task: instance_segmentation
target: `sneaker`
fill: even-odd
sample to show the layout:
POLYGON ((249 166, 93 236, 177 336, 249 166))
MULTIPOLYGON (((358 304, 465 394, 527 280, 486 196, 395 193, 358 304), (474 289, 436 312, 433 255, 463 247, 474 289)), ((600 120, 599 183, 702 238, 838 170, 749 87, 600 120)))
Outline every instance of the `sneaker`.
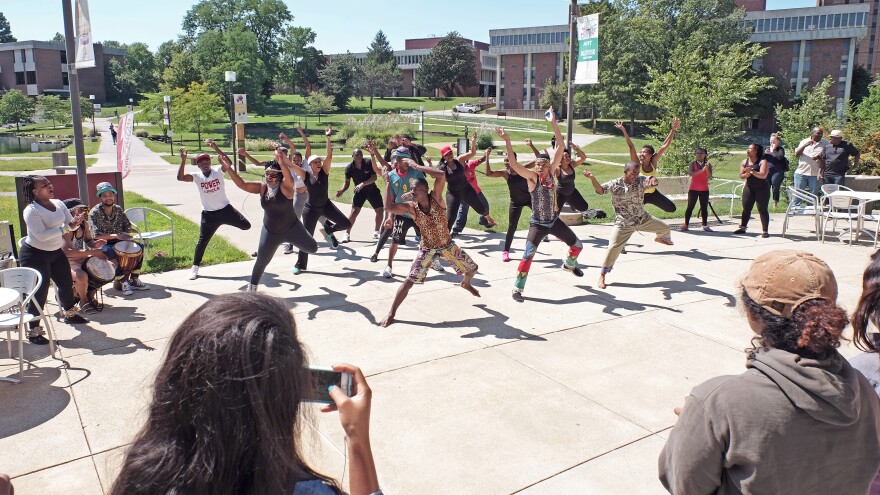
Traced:
POLYGON ((763 238, 769 238, 770 236, 768 232, 763 232, 761 236, 763 238))
POLYGON ((655 237, 655 242, 669 246, 675 245, 671 239, 667 238, 657 237, 656 239, 655 237))
POLYGON ((512 297, 515 301, 520 302, 524 302, 524 299, 520 290, 516 289, 514 289, 512 293, 512 297))
POLYGON ((485 217, 480 216, 478 221, 479 225, 483 226, 488 227, 490 226, 488 222, 485 218, 485 217))
POLYGON ((743 227, 739 227, 738 229, 734 231, 734 234, 744 234, 746 233, 746 229, 743 227))
POLYGON ((379 237, 380 232, 379 231, 375 231, 373 235, 373 239, 378 239, 379 237))
POLYGON ((96 309, 92 303, 88 302, 84 303, 80 302, 79 307, 80 305, 79 311, 80 313, 87 314, 92 314, 98 311, 96 309))
POLYGON ((684 232, 688 231, 688 225, 686 224, 682 224, 680 228, 680 231, 684 232))
POLYGON ((577 277, 581 277, 583 276, 583 272, 579 267, 575 266, 571 267, 567 265, 564 262, 563 267, 563 269, 570 272, 576 276, 577 277))
POLYGON ((502 260, 505 262, 509 262, 510 260, 509 252, 507 251, 503 251, 502 256, 502 260))
POLYGON ((130 285, 132 289, 139 290, 149 290, 150 286, 149 285, 142 282, 139 278, 140 277, 133 277, 130 281, 130 285))
POLYGON ((88 323, 88 320, 78 314, 74 314, 74 315, 64 318, 64 323, 69 324, 81 324, 88 323))
POLYGON ((325 240, 325 241, 329 243, 335 247, 339 244, 338 243, 334 237, 329 233, 328 232, 325 227, 321 227, 320 231, 325 240))
POLYGON ((374 263, 376 263, 378 260, 378 253, 374 253, 370 258, 370 261, 374 263))
POLYGON ((382 274, 384 278, 392 278, 393 274, 392 275, 392 270, 391 266, 386 266, 382 274))
POLYGON ((348 232, 346 232, 341 242, 343 243, 347 243, 350 242, 350 233, 348 232))
POLYGON ((119 279, 117 279, 113 281, 113 288, 116 290, 121 291, 122 289, 121 280, 119 279))
POLYGON ((300 267, 299 266, 295 266, 293 269, 293 273, 294 275, 298 275, 301 274, 302 271, 300 267))
POLYGON ((712 230, 708 225, 705 225, 702 227, 703 231, 708 232, 713 232, 713 228, 712 230))
POLYGON ((439 260, 435 259, 432 263, 430 267, 432 269, 439 272, 445 272, 445 268, 440 264, 439 260))
POLYGON ((191 268, 191 272, 189 278, 189 280, 194 280, 198 278, 199 265, 193 265, 191 268))
POLYGON ((33 344, 40 345, 47 345, 51 342, 42 335, 35 335, 33 336, 28 336, 28 341, 33 344))
POLYGON ((293 245, 290 243, 283 243, 283 254, 287 255, 293 253, 293 245))
POLYGON ((127 280, 126 282, 122 282, 121 286, 122 290, 122 294, 125 296, 129 296, 133 294, 133 292, 130 284, 127 280))

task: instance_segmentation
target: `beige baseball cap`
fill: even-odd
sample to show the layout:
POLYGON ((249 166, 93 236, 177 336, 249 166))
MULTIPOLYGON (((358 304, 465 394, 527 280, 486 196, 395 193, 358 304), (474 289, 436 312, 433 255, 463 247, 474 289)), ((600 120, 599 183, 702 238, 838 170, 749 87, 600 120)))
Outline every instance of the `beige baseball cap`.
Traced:
POLYGON ((838 291, 837 283, 832 270, 825 262, 810 253, 791 250, 776 250, 762 255, 756 258, 741 283, 749 297, 767 310, 776 315, 788 318, 804 302, 815 299, 823 299, 836 303, 838 291))
POLYGON ((832 130, 829 135, 829 137, 836 137, 843 138, 843 132, 840 130, 832 130))

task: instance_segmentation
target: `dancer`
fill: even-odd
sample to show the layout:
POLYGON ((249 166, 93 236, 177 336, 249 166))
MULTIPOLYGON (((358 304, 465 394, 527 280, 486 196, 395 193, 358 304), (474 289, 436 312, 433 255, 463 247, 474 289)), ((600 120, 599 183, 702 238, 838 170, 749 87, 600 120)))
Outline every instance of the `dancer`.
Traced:
MULTIPOLYGON (((468 182, 475 191, 482 204, 487 208, 489 207, 488 201, 479 186, 476 174, 476 169, 482 162, 488 164, 492 148, 490 147, 485 150, 483 157, 477 160, 471 160, 467 162, 464 171, 468 182)), ((452 231, 453 237, 461 233, 466 225, 468 215, 470 208, 467 203, 462 202, 457 213, 456 219, 452 231)), ((491 228, 497 225, 488 213, 487 215, 481 215, 479 219, 479 224, 486 227, 491 228)))
POLYGON ((673 245, 669 226, 663 222, 651 216, 644 208, 644 201, 645 191, 657 185, 657 178, 638 175, 641 167, 638 162, 630 161, 624 166, 624 176, 610 181, 604 184, 599 183, 590 170, 584 170, 583 174, 590 179, 597 194, 611 193, 612 205, 616 214, 616 218, 609 245, 601 271, 598 284, 599 289, 606 289, 605 275, 611 271, 616 260, 629 238, 637 231, 652 232, 656 234, 655 241, 665 245, 673 245))
POLYGON ((250 292, 256 291, 266 267, 282 242, 290 242, 302 251, 313 253, 317 251, 317 243, 296 216, 291 203, 294 195, 294 183, 284 153, 276 148, 275 155, 275 162, 266 165, 264 182, 244 181, 237 173, 225 153, 218 151, 218 159, 227 169, 233 182, 243 191, 259 195, 264 214, 258 250, 250 281, 246 289, 250 292))
MULTIPOLYGON (((530 226, 522 259, 519 265, 514 288, 512 294, 513 299, 519 302, 523 301, 522 293, 525 286, 532 260, 542 239, 551 233, 569 246, 568 255, 562 268, 578 277, 583 276, 583 272, 577 265, 577 258, 582 250, 582 244, 573 231, 559 217, 559 211, 555 196, 557 192, 556 175, 563 148, 562 146, 557 147, 552 161, 542 157, 535 161, 535 171, 527 169, 510 157, 514 156, 513 147, 508 136, 500 126, 496 131, 506 144, 509 164, 516 172, 527 180, 531 197, 532 211, 530 226)), ((557 140, 560 144, 563 139, 559 131, 554 112, 551 107, 551 120, 557 140)))
MULTIPOLYGON (((509 192, 510 203, 509 206, 509 222, 502 254, 502 259, 505 263, 510 261, 509 253, 522 211, 524 207, 532 208, 528 180, 518 174, 511 166, 507 155, 506 154, 504 160, 505 166, 505 170, 499 170, 495 171, 491 170, 488 159, 486 162, 486 177, 501 177, 505 179, 509 192)), ((534 161, 521 166, 529 169, 534 167, 534 161)), ((517 156, 514 151, 513 157, 515 161, 517 156)))
MULTIPOLYGON (((325 220, 320 230, 324 238, 334 248, 338 247, 338 242, 332 233, 336 231, 346 230, 351 227, 351 223, 329 199, 328 191, 329 183, 329 175, 332 163, 332 149, 330 138, 332 131, 332 126, 328 126, 325 131, 326 147, 326 155, 323 159, 316 155, 310 155, 307 160, 307 167, 303 168, 295 165, 282 155, 281 159, 298 175, 302 178, 309 192, 309 198, 303 213, 303 224, 309 234, 312 236, 319 220, 322 216, 325 220)), ((308 253, 301 250, 294 268, 293 273, 296 275, 307 269, 308 253)))
MULTIPOLYGON (((55 283, 65 323, 71 324, 88 323, 86 319, 77 314, 78 309, 74 302, 73 283, 69 262, 63 250, 65 233, 78 228, 85 218, 85 213, 73 218, 66 206, 60 200, 54 199, 54 188, 46 177, 35 175, 29 175, 25 177, 22 191, 25 202, 23 217, 29 234, 22 241, 19 260, 22 267, 33 268, 40 273, 42 280, 27 311, 34 315, 41 314, 35 303, 41 308, 45 307, 50 281, 55 283)), ((39 318, 34 318, 29 324, 27 335, 29 342, 44 346, 50 343, 43 335, 45 331, 39 324, 39 318)))
POLYGON ((361 148, 355 148, 352 154, 353 159, 345 169, 345 181, 343 187, 335 193, 339 197, 348 189, 351 181, 355 183, 351 212, 348 219, 351 224, 346 231, 345 236, 342 242, 349 242, 352 227, 365 202, 369 201, 375 213, 375 229, 373 238, 378 240, 380 228, 384 214, 384 202, 381 194, 375 183, 378 177, 373 164, 370 159, 365 159, 361 148))
POLYGON ((782 183, 789 168, 789 163, 785 155, 785 149, 781 145, 780 139, 778 133, 772 133, 769 140, 770 144, 764 151, 763 159, 767 161, 768 167, 768 179, 771 185, 773 203, 773 207, 777 209, 780 196, 780 191, 782 183))
POLYGON ((708 212, 709 186, 708 182, 712 177, 712 165, 707 160, 707 150, 704 148, 697 148, 695 154, 695 160, 689 164, 687 173, 691 177, 691 181, 688 193, 688 201, 685 213, 685 219, 680 231, 688 231, 689 222, 695 206, 698 200, 700 205, 700 212, 702 219, 702 227, 704 231, 711 232, 712 230, 708 225, 708 212))
MULTIPOLYGON (((557 195, 557 199, 559 210, 567 203, 574 211, 581 212, 586 212, 589 208, 588 203, 577 189, 575 185, 576 173, 576 168, 580 165, 586 162, 587 157, 580 147, 573 143, 569 143, 569 147, 564 150, 558 174, 559 189, 557 195), (578 158, 572 162, 571 153, 572 148, 578 153, 578 158)), ((536 157, 541 157, 542 153, 534 145, 532 140, 527 138, 525 142, 531 149, 536 157)))
POLYGON ((397 292, 388 315, 379 323, 383 328, 393 323, 396 311, 407 295, 413 284, 423 283, 429 268, 437 259, 442 258, 452 265, 457 273, 464 276, 460 286, 479 298, 479 292, 472 286, 471 281, 479 268, 468 255, 454 243, 445 224, 446 208, 443 202, 443 191, 445 183, 445 172, 431 168, 413 165, 434 178, 434 189, 429 191, 428 184, 424 177, 410 180, 413 201, 389 205, 389 212, 399 215, 407 214, 412 216, 414 223, 420 228, 422 239, 419 252, 414 260, 407 279, 397 292))
POLYGON ((462 202, 466 203, 480 215, 484 216, 489 214, 488 204, 483 204, 480 200, 477 193, 469 183, 465 175, 465 168, 463 164, 475 154, 477 134, 473 132, 471 143, 471 151, 454 158, 451 146, 444 146, 441 150, 441 158, 438 168, 446 174, 447 190, 446 196, 448 229, 451 230, 455 221, 455 217, 462 202))
MULTIPOLYGON (((672 120, 670 133, 656 154, 652 145, 644 145, 639 153, 637 153, 628 133, 622 122, 617 122, 614 126, 623 133, 629 148, 630 156, 631 160, 640 164, 641 174, 650 177, 656 177, 659 160, 669 147, 680 124, 679 120, 677 117, 672 120)), ((651 204, 666 212, 675 212, 676 208, 675 204, 654 187, 650 187, 644 194, 644 204, 651 204)))
POLYGON ((768 171, 767 161, 763 157, 763 146, 753 143, 747 148, 747 158, 743 160, 741 164, 740 177, 746 181, 742 195, 743 211, 739 228, 733 233, 738 234, 745 234, 752 210, 756 202, 762 226, 762 238, 768 238, 769 214, 769 204, 771 193, 770 184, 767 179, 768 171))
MULTIPOLYGON (((194 280, 198 278, 198 272, 207 246, 213 236, 221 225, 229 225, 242 230, 249 230, 251 226, 250 222, 230 204, 225 192, 225 183, 224 174, 229 167, 222 165, 215 168, 211 168, 211 156, 206 153, 199 154, 195 159, 199 172, 194 174, 188 174, 184 172, 188 154, 187 148, 180 148, 181 163, 177 173, 177 181, 192 182, 197 185, 201 203, 203 207, 200 224, 200 234, 195 250, 189 279, 194 280)), ((216 151, 220 151, 214 141, 208 139, 207 144, 216 151)))

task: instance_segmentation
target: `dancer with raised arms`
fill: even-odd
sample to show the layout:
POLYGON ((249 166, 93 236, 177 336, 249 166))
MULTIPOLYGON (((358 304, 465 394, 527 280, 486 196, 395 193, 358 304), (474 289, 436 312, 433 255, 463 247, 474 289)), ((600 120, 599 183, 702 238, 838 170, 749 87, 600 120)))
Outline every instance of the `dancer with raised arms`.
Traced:
MULTIPOLYGON (((510 261, 509 251, 511 250, 512 242, 524 207, 529 207, 531 210, 531 194, 529 190, 529 182, 512 168, 507 155, 504 159, 505 166, 505 170, 492 170, 487 159, 485 166, 485 172, 487 177, 500 177, 505 179, 509 192, 509 222, 502 254, 502 259, 505 263, 510 261)), ((528 169, 534 168, 534 160, 522 166, 528 169)), ((516 159, 515 151, 512 158, 516 159)))
MULTIPOLYGON (((677 117, 672 120, 670 132, 660 148, 655 154, 653 146, 647 144, 642 147, 640 152, 637 153, 634 145, 625 127, 622 122, 616 122, 615 127, 620 130, 625 138, 628 145, 631 160, 640 164, 640 171, 642 175, 656 178, 657 174, 659 161, 662 156, 669 148, 681 121, 677 117)), ((656 183, 654 187, 650 187, 645 191, 643 200, 644 204, 651 204, 666 212, 674 212, 676 208, 675 204, 663 194, 657 190, 656 183)))

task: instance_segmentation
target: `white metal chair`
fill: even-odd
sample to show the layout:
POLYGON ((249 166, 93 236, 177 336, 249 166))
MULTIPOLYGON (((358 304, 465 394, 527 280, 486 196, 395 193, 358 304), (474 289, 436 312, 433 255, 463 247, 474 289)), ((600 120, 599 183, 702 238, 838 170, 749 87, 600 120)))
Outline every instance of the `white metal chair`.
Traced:
POLYGON ((789 204, 786 210, 782 230, 782 237, 784 238, 787 230, 790 218, 796 216, 814 216, 814 231, 816 232, 817 240, 819 240, 821 236, 820 220, 822 211, 820 202, 817 196, 807 192, 792 187, 788 187, 789 204), (795 207, 794 200, 795 198, 799 199, 801 203, 795 207))
MULTIPOLYGON (((822 215, 823 219, 821 240, 824 244, 827 228, 829 221, 831 222, 833 231, 836 231, 837 220, 845 220, 848 225, 848 231, 851 245, 857 240, 859 232, 860 223, 859 214, 859 199, 855 197, 842 194, 834 197, 826 196, 822 197, 822 215)), ((843 232, 840 235, 842 241, 843 232)))
MULTIPOLYGON (((10 358, 12 357, 12 347, 11 330, 16 329, 19 333, 18 349, 19 369, 19 377, 23 378, 23 341, 26 325, 35 319, 41 319, 49 335, 49 340, 52 357, 57 359, 56 354, 54 330, 50 319, 46 317, 45 312, 33 298, 42 283, 42 277, 36 269, 21 267, 0 270, 0 287, 15 289, 20 293, 19 305, 8 312, 0 313, 0 329, 6 328, 7 338, 7 347, 10 358), (35 316, 27 312, 28 303, 34 303, 40 314, 35 316)), ((1 379, 5 381, 20 382, 20 380, 10 379, 1 379)))
MULTIPOLYGON (((829 194, 840 191, 854 191, 848 187, 836 184, 823 184, 821 187, 821 192, 823 196, 827 196, 829 194)), ((857 210, 858 205, 856 205, 857 210)))
POLYGON ((172 243, 172 256, 175 255, 174 226, 174 221, 170 216, 158 210, 146 207, 136 207, 125 210, 126 215, 130 221, 135 227, 144 243, 145 250, 149 248, 149 243, 154 240, 170 236, 172 243), (163 217, 168 220, 170 226, 170 230, 164 231, 150 231, 147 220, 147 212, 153 212, 163 217), (140 228, 139 224, 143 224, 143 228, 140 228))

